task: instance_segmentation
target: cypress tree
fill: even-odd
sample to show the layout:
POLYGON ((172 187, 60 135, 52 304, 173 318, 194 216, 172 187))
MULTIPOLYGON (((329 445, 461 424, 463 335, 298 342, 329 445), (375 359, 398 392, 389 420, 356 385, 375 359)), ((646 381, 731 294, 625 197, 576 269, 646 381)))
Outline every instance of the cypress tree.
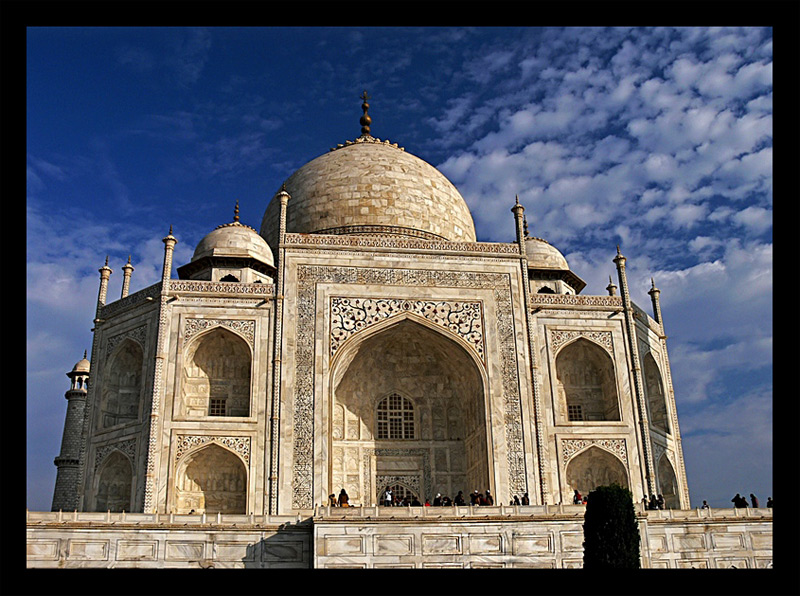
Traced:
POLYGON ((625 569, 640 568, 640 536, 635 514, 631 491, 616 484, 602 486, 589 493, 584 520, 584 548, 583 565, 584 569, 603 569, 614 568, 625 569))

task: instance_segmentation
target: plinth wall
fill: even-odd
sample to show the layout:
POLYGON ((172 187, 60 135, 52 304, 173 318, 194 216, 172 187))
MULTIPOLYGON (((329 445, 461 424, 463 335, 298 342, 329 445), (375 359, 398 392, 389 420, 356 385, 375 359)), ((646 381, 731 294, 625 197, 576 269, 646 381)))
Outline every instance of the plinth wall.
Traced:
MULTIPOLYGON (((494 568, 573 568, 582 566, 584 506, 552 505, 548 506, 448 507, 395 507, 317 508, 312 516, 196 515, 117 513, 27 512, 27 567, 32 568, 494 568)), ((772 509, 722 509, 645 511, 636 505, 641 538, 641 559, 643 568, 772 568, 772 509)))

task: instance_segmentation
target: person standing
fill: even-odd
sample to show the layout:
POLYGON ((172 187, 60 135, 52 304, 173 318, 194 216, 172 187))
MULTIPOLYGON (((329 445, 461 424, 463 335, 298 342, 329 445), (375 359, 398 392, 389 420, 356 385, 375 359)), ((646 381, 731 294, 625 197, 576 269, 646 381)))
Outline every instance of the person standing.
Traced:
POLYGON ((393 500, 391 488, 387 487, 384 494, 384 505, 388 507, 393 505, 393 500))
POLYGON ((340 492, 338 500, 339 506, 340 507, 349 507, 349 498, 344 488, 342 488, 340 492))
POLYGON ((708 509, 710 508, 706 500, 703 500, 703 502, 701 508, 702 509, 708 509))
POLYGON ((752 493, 750 494, 751 504, 753 508, 759 508, 759 502, 756 496, 752 493))

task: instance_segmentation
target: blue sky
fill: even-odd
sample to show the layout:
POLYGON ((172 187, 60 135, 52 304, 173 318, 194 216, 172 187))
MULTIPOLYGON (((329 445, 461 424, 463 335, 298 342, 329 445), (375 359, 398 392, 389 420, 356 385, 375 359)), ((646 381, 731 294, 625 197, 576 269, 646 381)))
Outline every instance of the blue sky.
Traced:
POLYGON ((171 224, 176 237, 175 266, 188 262, 197 242, 217 225, 231 221, 237 199, 242 222, 258 229, 267 201, 294 170, 336 145, 360 135, 360 92, 369 90, 373 136, 396 143, 439 168, 458 187, 473 213, 479 241, 513 241, 513 196, 525 206, 531 234, 553 243, 587 284, 583 294, 605 294, 617 244, 625 256, 633 300, 650 313, 650 277, 660 290, 692 505, 728 506, 734 493, 772 496, 773 38, 770 28, 324 28, 88 28, 36 27, 27 30, 27 506, 33 510, 49 510, 66 406, 67 372, 89 350, 100 268, 108 254, 113 271, 108 300, 119 298, 123 265, 130 255, 134 268, 131 292, 159 281, 164 238, 171 224))

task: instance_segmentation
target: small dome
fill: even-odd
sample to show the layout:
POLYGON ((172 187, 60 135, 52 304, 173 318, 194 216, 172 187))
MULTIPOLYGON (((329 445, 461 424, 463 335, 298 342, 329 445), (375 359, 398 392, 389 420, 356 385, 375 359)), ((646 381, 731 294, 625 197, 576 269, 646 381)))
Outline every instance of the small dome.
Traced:
POLYGON ((90 362, 86 358, 86 351, 84 354, 84 358, 77 362, 73 368, 72 373, 90 373, 90 362))
MULTIPOLYGON (((394 144, 363 135, 356 141, 340 146, 304 165, 285 181, 285 190, 292 196, 287 205, 287 232, 334 234, 386 234, 473 243, 476 239, 473 220, 466 202, 451 182, 433 166, 394 144)), ((260 233, 273 245, 277 242, 280 206, 277 198, 272 199, 263 217, 260 233)))
POLYGON ((221 225, 209 233, 198 243, 192 258, 193 262, 205 257, 224 257, 253 258, 274 268, 274 258, 268 243, 252 228, 235 221, 231 223, 221 225))
POLYGON ((540 238, 528 237, 525 241, 526 254, 528 262, 529 269, 542 269, 569 270, 568 264, 561 252, 544 240, 540 238))

